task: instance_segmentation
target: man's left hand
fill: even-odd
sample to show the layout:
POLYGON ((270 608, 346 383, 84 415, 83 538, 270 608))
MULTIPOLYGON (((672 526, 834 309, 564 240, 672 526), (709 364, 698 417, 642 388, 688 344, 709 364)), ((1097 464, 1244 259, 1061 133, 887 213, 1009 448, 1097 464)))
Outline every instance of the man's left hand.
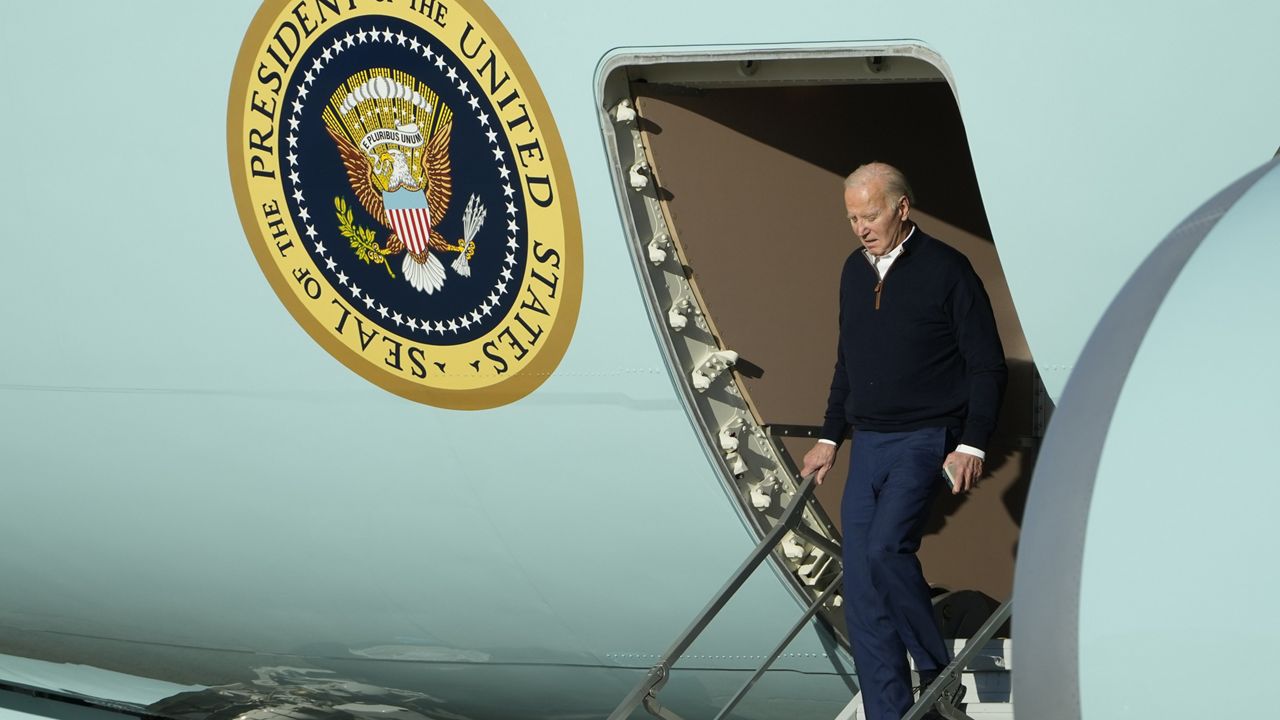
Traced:
POLYGON ((943 466, 950 469, 953 481, 952 494, 959 494, 964 493, 971 489, 983 472, 983 461, 974 455, 962 452, 956 451, 951 453, 945 458, 943 466))

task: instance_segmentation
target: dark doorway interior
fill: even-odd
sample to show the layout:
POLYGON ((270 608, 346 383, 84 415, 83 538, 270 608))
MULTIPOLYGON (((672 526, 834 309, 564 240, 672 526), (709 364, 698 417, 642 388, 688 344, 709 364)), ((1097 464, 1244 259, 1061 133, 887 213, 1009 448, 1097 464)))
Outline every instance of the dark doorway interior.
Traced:
MULTIPOLYGON (((1012 372, 1001 424, 988 455, 989 477, 970 496, 940 501, 920 555, 930 582, 953 589, 978 589, 1000 599, 1009 596, 1020 520, 1039 439, 1033 404, 1039 384, 991 236, 959 111, 949 86, 943 82, 705 89, 634 82, 632 88, 668 222, 682 249, 693 284, 724 347, 740 352, 739 379, 761 424, 820 425, 834 358, 838 280, 841 266, 854 245, 841 202, 843 176, 863 162, 878 160, 899 166, 911 180, 918 199, 913 215, 922 228, 966 253, 982 277, 994 306, 1012 372)), ((835 523, 848 455, 843 451, 833 477, 819 489, 819 499, 835 523)), ((786 437, 782 443, 797 463, 813 440, 786 437)))

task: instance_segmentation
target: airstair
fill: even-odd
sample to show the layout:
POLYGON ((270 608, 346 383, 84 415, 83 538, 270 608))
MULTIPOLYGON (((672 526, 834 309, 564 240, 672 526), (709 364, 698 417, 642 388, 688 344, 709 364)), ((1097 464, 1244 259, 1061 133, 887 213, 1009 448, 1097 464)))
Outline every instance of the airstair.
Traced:
MULTIPOLYGON (((901 720, 941 717, 947 720, 1000 720, 1013 718, 1011 690, 1011 642, 1006 639, 994 639, 995 633, 1009 621, 1012 600, 1001 605, 970 638, 955 640, 953 660, 930 686, 921 690, 916 703, 901 720)), ((769 556, 788 533, 799 533, 816 543, 831 544, 826 538, 808 536, 801 520, 816 483, 814 475, 806 477, 777 522, 702 611, 609 716, 608 720, 628 720, 640 706, 659 720, 685 720, 660 702, 659 693, 668 681, 673 667, 759 565, 769 556)), ((742 686, 717 714, 715 720, 730 719, 734 710, 792 641, 835 596, 841 585, 842 573, 835 573, 802 615, 742 686)), ((835 720, 861 720, 865 718, 859 694, 855 696, 835 720)))
MULTIPOLYGON (((935 711, 944 718, 962 720, 966 717, 976 720, 1011 720, 1013 713, 1011 693, 1011 641, 1007 639, 992 639, 974 649, 960 675, 963 692, 958 703, 953 697, 946 700, 941 708, 934 701, 935 711)), ((855 695, 847 707, 837 716, 836 720, 865 720, 860 695, 855 695)), ((964 652, 969 639, 954 640, 953 657, 957 657, 964 652)), ((922 715, 909 715, 906 717, 922 717, 922 715)))

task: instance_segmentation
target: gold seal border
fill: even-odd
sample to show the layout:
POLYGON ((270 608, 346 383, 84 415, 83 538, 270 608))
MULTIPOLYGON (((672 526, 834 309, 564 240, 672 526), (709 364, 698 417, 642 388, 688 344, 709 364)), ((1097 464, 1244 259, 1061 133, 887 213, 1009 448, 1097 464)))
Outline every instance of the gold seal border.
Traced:
POLYGON ((450 390, 426 386, 382 370, 330 334, 322 322, 297 297, 269 254, 268 244, 253 241, 260 231, 247 180, 247 159, 242 147, 246 132, 244 110, 259 42, 294 0, 265 0, 247 29, 236 60, 228 98, 227 131, 228 166, 235 203, 248 244, 270 286, 298 324, 335 359, 370 382, 405 399, 447 409, 470 410, 488 409, 516 402, 537 389, 556 370, 574 335, 580 310, 583 281, 582 233, 578 204, 567 155, 555 119, 532 69, 507 29, 489 7, 479 0, 449 0, 469 12, 490 40, 501 49, 508 66, 521 81, 521 86, 541 125, 540 139, 552 152, 548 153, 557 186, 564 234, 563 280, 565 293, 543 347, 525 367, 514 371, 512 376, 480 389, 450 390))

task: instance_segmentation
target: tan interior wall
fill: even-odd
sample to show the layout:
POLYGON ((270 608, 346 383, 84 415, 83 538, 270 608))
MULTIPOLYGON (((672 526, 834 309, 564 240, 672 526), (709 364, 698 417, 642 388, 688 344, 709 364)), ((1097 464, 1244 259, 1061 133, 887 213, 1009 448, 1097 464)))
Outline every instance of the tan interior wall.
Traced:
MULTIPOLYGON (((1036 384, 1034 369, 991 238, 959 114, 949 88, 944 83, 695 90, 638 83, 632 85, 660 192, 693 281, 725 346, 740 353, 739 377, 763 423, 820 425, 834 361, 838 283, 841 266, 854 247, 842 202, 842 177, 863 161, 882 160, 904 169, 918 194, 915 217, 923 229, 968 254, 993 300, 1011 371, 1009 390, 987 466, 991 475, 968 497, 940 501, 920 554, 928 579, 936 585, 981 590, 1002 599, 1010 593, 1018 529, 1035 449, 1025 438, 1032 433, 1031 400, 1036 384)), ((823 506, 836 524, 848 460, 843 450, 833 477, 817 493, 823 506)), ((797 462, 813 441, 789 438, 783 444, 797 462)))

